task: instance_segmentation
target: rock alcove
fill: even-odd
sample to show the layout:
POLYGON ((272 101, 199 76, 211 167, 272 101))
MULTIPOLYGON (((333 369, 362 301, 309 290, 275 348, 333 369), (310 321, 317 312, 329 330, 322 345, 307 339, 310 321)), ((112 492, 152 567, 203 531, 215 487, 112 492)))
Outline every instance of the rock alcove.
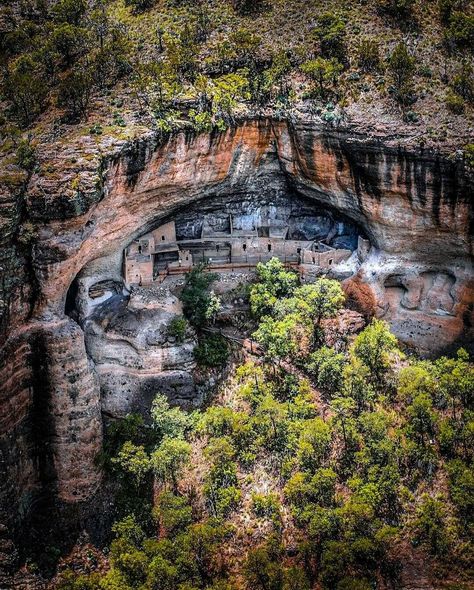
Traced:
MULTIPOLYGON (((102 446, 103 412, 120 413, 133 403, 148 403, 144 389, 134 381, 137 342, 130 334, 138 326, 152 348, 153 334, 143 327, 157 313, 176 313, 174 300, 151 305, 146 299, 120 307, 130 291, 124 277, 124 251, 136 240, 181 215, 183 227, 193 228, 204 209, 218 203, 217 212, 235 205, 248 212, 259 202, 264 212, 289 196, 309 202, 328 238, 333 227, 344 226, 328 242, 352 251, 340 276, 351 298, 387 321, 400 339, 424 354, 438 353, 461 344, 472 344, 474 285, 472 267, 472 180, 458 164, 435 153, 389 145, 360 134, 318 126, 312 122, 290 123, 266 119, 249 121, 220 134, 151 136, 126 145, 103 163, 103 189, 69 195, 58 193, 51 199, 44 190, 29 194, 28 212, 40 228, 31 258, 32 281, 8 297, 23 304, 12 306, 4 336, 0 382, 3 402, 1 451, 7 477, 1 481, 0 500, 8 537, 20 541, 37 515, 61 514, 48 520, 73 535, 74 526, 100 535, 100 519, 89 517, 93 513, 105 514, 101 472, 94 461, 102 446), (120 327, 112 339, 113 329, 103 347, 104 325, 120 327), (107 394, 107 373, 121 375, 107 394), (359 235, 368 240, 366 247, 352 239, 359 235), (110 311, 116 301, 118 307, 112 323, 110 311), (132 310, 139 322, 129 322, 132 310)), ((306 220, 302 221, 303 232, 292 237, 308 237, 306 220)), ((226 219, 216 216, 217 228, 226 219)))
POLYGON ((179 210, 128 244, 122 252, 112 254, 111 261, 121 261, 121 281, 112 264, 89 264, 84 267, 70 286, 66 300, 66 311, 84 330, 87 354, 100 382, 101 408, 110 416, 121 416, 133 411, 139 411, 146 415, 156 392, 166 393, 172 402, 190 406, 200 405, 202 391, 193 379, 195 341, 190 337, 180 344, 166 334, 172 319, 183 313, 175 287, 182 282, 184 273, 202 262, 226 278, 220 282, 220 289, 229 289, 251 278, 257 264, 276 257, 299 272, 303 280, 310 281, 323 273, 343 279, 353 275, 369 252, 370 244, 361 228, 346 216, 291 192, 286 182, 280 182, 264 192, 253 194, 250 190, 222 196, 211 196, 179 210))

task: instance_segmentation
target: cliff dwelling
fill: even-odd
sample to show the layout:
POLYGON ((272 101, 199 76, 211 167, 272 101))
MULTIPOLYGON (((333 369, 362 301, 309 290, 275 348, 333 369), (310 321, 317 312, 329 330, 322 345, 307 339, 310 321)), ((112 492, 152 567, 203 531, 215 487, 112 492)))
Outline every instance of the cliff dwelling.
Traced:
POLYGON ((132 241, 124 251, 124 281, 127 286, 151 284, 155 281, 162 281, 168 274, 182 274, 198 264, 204 264, 213 269, 222 271, 243 268, 253 268, 260 262, 265 262, 276 256, 285 264, 296 268, 308 278, 324 271, 329 271, 348 260, 359 246, 359 254, 370 245, 362 236, 355 224, 339 215, 330 212, 300 198, 283 196, 274 201, 262 198, 251 204, 245 201, 226 203, 210 199, 198 209, 179 213, 172 219, 132 241))

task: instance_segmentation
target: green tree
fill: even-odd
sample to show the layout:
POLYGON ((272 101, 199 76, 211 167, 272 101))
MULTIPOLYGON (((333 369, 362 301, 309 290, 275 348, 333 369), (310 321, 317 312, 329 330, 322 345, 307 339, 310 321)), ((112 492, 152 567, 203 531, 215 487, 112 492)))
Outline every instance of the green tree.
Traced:
POLYGON ((135 516, 132 514, 125 517, 121 520, 114 523, 112 527, 112 531, 118 539, 124 540, 136 548, 140 548, 145 538, 145 533, 137 521, 135 516))
POLYGON ((192 508, 186 498, 177 495, 169 491, 164 491, 159 495, 157 503, 154 509, 154 517, 159 523, 161 527, 167 535, 172 537, 186 529, 192 522, 192 508))
POLYGON ((450 461, 448 465, 449 485, 450 495, 456 507, 461 518, 462 525, 467 532, 472 533, 472 529, 474 524, 474 470, 472 466, 465 463, 459 460, 450 461))
POLYGON ((157 394, 153 400, 150 412, 153 423, 153 427, 160 439, 165 437, 172 438, 184 438, 185 433, 191 428, 191 420, 189 416, 179 408, 175 407, 171 408, 165 395, 157 394))
POLYGON ((244 99, 249 97, 248 92, 248 80, 244 72, 238 73, 226 74, 214 80, 211 93, 212 99, 212 111, 219 120, 229 123, 233 121, 233 112, 239 99, 244 99))
POLYGON ((352 398, 356 404, 356 415, 360 415, 364 410, 371 409, 376 399, 376 393, 370 381, 370 370, 360 359, 351 353, 349 357, 349 363, 344 364, 343 373, 343 384, 342 391, 343 395, 352 398))
POLYGON ((301 468, 310 472, 321 467, 328 455, 332 437, 330 426, 325 421, 318 417, 302 422, 300 434, 297 449, 297 458, 301 468))
POLYGON ((413 526, 415 531, 416 539, 427 543, 432 553, 436 555, 441 555, 447 552, 449 547, 449 538, 446 525, 446 505, 442 498, 433 498, 426 494, 422 496, 420 505, 418 507, 415 520, 413 526))
POLYGON ((144 587, 148 589, 159 590, 175 590, 179 581, 179 572, 177 567, 172 562, 160 555, 158 555, 152 559, 148 565, 146 583, 144 587))
POLYGON ((449 18, 449 24, 445 32, 445 38, 448 46, 451 50, 457 47, 460 48, 472 48, 474 41, 474 17, 464 11, 454 11, 449 18))
POLYGON ((266 360, 272 364, 279 363, 287 359, 293 358, 298 353, 298 335, 299 319, 297 315, 291 314, 280 320, 276 320, 269 316, 263 317, 257 330, 253 335, 256 341, 261 345, 264 350, 266 360))
POLYGON ((125 4, 131 6, 134 12, 138 13, 143 12, 149 9, 154 5, 156 0, 126 0, 125 4))
POLYGON ((62 66, 66 69, 72 66, 74 62, 85 52, 88 33, 86 29, 72 25, 67 22, 63 22, 53 29, 49 38, 49 45, 61 56, 62 66))
POLYGON ((211 284, 216 280, 217 276, 215 273, 209 273, 205 272, 205 265, 197 265, 186 276, 185 285, 181 294, 181 299, 183 303, 183 311, 188 320, 196 327, 201 328, 207 323, 207 317, 210 300, 209 289, 211 284))
POLYGON ((456 358, 450 359, 443 356, 435 362, 435 373, 438 379, 438 386, 441 393, 451 403, 452 415, 455 420, 459 419, 462 408, 470 409, 474 409, 474 367, 469 362, 469 358, 467 353, 464 349, 460 349, 457 354, 456 358))
POLYGON ((313 82, 313 93, 322 98, 326 98, 329 92, 329 85, 333 86, 337 85, 338 78, 344 68, 335 58, 327 59, 319 57, 314 59, 304 62, 301 67, 302 72, 313 82))
POLYGON ((324 58, 336 58, 341 61, 346 59, 345 35, 346 25, 343 19, 337 14, 330 12, 325 12, 318 16, 316 20, 316 26, 312 33, 319 42, 321 53, 324 58))
POLYGON ((54 20, 61 23, 67 23, 78 26, 87 9, 87 4, 85 0, 60 0, 54 4, 51 9, 51 14, 54 20))
POLYGON ((9 64, 6 70, 3 82, 3 89, 7 99, 11 102, 13 114, 21 126, 27 126, 33 122, 45 107, 48 90, 44 80, 41 66, 30 54, 24 54, 9 64))
POLYGON ((396 99, 405 107, 409 102, 413 91, 413 77, 416 68, 415 64, 416 62, 415 58, 411 56, 405 43, 401 42, 395 48, 389 58, 388 63, 388 70, 393 84, 396 99))
POLYGON ((65 107, 65 119, 69 122, 77 122, 86 114, 90 100, 93 84, 92 74, 88 68, 79 66, 72 69, 63 76, 59 85, 57 102, 59 107, 65 107))
POLYGON ((179 570, 187 580, 192 580, 199 588, 205 588, 225 572, 225 563, 223 553, 225 545, 224 541, 229 535, 229 528, 212 520, 189 526, 185 533, 177 537, 176 546, 179 552, 176 561, 179 570))
POLYGON ((353 399, 348 397, 336 397, 331 403, 331 409, 334 413, 334 420, 336 424, 340 426, 343 434, 344 445, 347 451, 349 446, 351 430, 353 424, 352 420, 355 408, 355 403, 353 399))
POLYGON ((258 318, 264 315, 273 313, 275 305, 278 300, 291 296, 298 284, 298 277, 294 272, 285 270, 284 266, 279 259, 274 257, 266 263, 258 263, 256 271, 257 272, 258 282, 251 287, 250 298, 251 312, 258 318))
POLYGON ((185 318, 181 316, 176 316, 171 319, 168 325, 167 330, 169 336, 176 339, 177 342, 180 343, 184 342, 186 335, 188 324, 185 318))
POLYGON ((271 549, 264 545, 263 546, 252 549, 249 552, 243 569, 247 587, 257 590, 281 590, 283 586, 284 576, 283 568, 280 561, 271 549))
POLYGON ((397 339, 390 331, 388 325, 382 321, 374 319, 355 339, 352 349, 353 354, 361 360, 368 368, 370 372, 372 381, 378 388, 382 385, 390 368, 390 355, 397 350, 397 339))
POLYGON ((381 63, 379 43, 375 38, 369 37, 365 37, 360 42, 357 48, 357 62, 360 69, 364 72, 375 72, 379 70, 381 63))
POLYGON ((311 354, 309 363, 308 370, 315 379, 317 385, 331 395, 341 390, 343 383, 343 377, 345 362, 345 356, 341 353, 337 353, 334 349, 324 346, 311 354))
POLYGON ((231 0, 232 5, 237 12, 243 15, 251 14, 257 12, 262 9, 265 4, 265 0, 231 0))
POLYGON ((165 437, 157 449, 152 454, 150 459, 153 470, 157 478, 164 483, 171 482, 175 494, 178 489, 178 479, 183 469, 188 463, 191 453, 191 448, 190 444, 180 438, 175 438, 165 437))
POLYGON ((379 5, 381 9, 387 12, 393 16, 399 18, 408 18, 412 10, 415 0, 379 0, 379 5))
POLYGON ((136 445, 130 441, 126 441, 123 445, 116 458, 112 459, 113 463, 120 466, 123 471, 131 476, 137 486, 141 485, 144 481, 150 469, 150 460, 143 446, 141 445, 136 445))
POLYGON ((415 438, 422 446, 426 445, 434 434, 436 419, 436 415, 433 409, 432 401, 430 397, 423 393, 419 393, 414 398, 412 402, 407 408, 407 414, 410 428, 409 430, 415 438))

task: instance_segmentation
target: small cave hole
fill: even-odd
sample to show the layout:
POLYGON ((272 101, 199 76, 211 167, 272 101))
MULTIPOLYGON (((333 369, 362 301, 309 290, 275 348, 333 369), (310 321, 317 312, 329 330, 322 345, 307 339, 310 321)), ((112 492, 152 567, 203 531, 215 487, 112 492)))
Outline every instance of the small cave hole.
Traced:
POLYGON ((71 284, 67 292, 65 306, 65 314, 76 320, 77 320, 77 315, 76 302, 79 292, 79 283, 77 277, 76 277, 71 284))

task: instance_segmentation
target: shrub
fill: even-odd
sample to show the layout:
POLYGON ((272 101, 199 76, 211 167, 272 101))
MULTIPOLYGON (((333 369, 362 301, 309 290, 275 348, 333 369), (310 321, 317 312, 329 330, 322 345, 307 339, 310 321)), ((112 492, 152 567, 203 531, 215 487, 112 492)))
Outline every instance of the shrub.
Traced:
POLYGON ((438 0, 438 5, 441 19, 444 24, 449 24, 449 21, 454 11, 458 10, 462 8, 466 0, 438 0))
POLYGON ((405 43, 399 43, 390 56, 388 64, 389 71, 394 85, 395 95, 398 101, 405 105, 409 103, 413 89, 413 77, 415 70, 415 59, 409 54, 408 49, 405 43))
POLYGON ((165 437, 158 448, 152 453, 151 462, 154 472, 157 478, 164 483, 171 483, 173 487, 173 492, 177 491, 179 475, 189 460, 191 449, 190 444, 179 438, 173 438, 165 437))
POLYGON ((65 119, 69 122, 77 122, 86 114, 90 99, 92 89, 93 81, 91 73, 87 69, 79 67, 73 69, 64 76, 59 86, 58 93, 58 106, 65 108, 65 119))
POLYGON ((33 122, 42 111, 46 103, 46 99, 48 92, 42 72, 41 66, 31 55, 25 54, 20 57, 11 64, 9 66, 4 77, 3 86, 3 90, 7 99, 11 101, 13 115, 17 120, 21 126, 27 126, 33 122))
POLYGON ((445 33, 445 39, 449 46, 468 47, 472 47, 474 43, 474 18, 471 14, 460 11, 456 11, 451 16, 449 20, 449 25, 445 33))
POLYGON ((16 160, 19 167, 27 171, 31 172, 34 168, 37 162, 36 151, 30 142, 30 141, 22 139, 19 143, 16 152, 16 160))
POLYGON ((167 332, 169 337, 175 338, 177 342, 182 343, 185 339, 187 328, 187 322, 185 318, 181 316, 177 316, 172 319, 168 325, 167 332))
POLYGON ((372 72, 377 71, 380 67, 380 55, 379 44, 376 39, 367 37, 362 39, 357 49, 357 62, 360 69, 365 72, 372 72))
POLYGON ((130 441, 126 441, 123 445, 117 457, 111 461, 115 464, 119 465, 122 470, 130 475, 138 486, 143 483, 150 469, 150 462, 143 446, 134 444, 130 441))
POLYGON ((458 511, 464 525, 467 529, 474 521, 474 471, 472 467, 464 463, 460 460, 453 460, 448 465, 448 469, 450 488, 450 495, 458 511))
POLYGON ((464 157, 466 162, 470 167, 474 167, 474 143, 470 143, 472 144, 466 144, 464 147, 464 157))
POLYGON ((217 368, 224 366, 229 356, 229 350, 227 340, 222 336, 218 334, 214 334, 204 336, 194 350, 194 356, 198 365, 206 367, 217 368))
POLYGON ((132 7, 133 11, 139 13, 149 9, 155 4, 155 0, 126 0, 125 4, 132 7))
POLYGON ((378 0, 378 5, 381 10, 388 13, 394 17, 406 17, 410 14, 414 4, 415 0, 378 0))
POLYGON ((455 93, 451 91, 449 91, 445 99, 445 103, 448 109, 454 114, 460 115, 464 112, 465 108, 465 104, 463 98, 455 93))
POLYGON ((385 322, 374 319, 355 339, 352 349, 354 353, 369 369, 375 385, 380 386, 383 382, 386 374, 390 367, 390 354, 397 350, 397 339, 390 331, 389 327, 385 322))
POLYGON ((474 68, 469 62, 463 61, 453 78, 451 86, 455 92, 467 101, 472 102, 474 101, 474 68))
POLYGON ((232 5, 237 12, 243 15, 250 14, 257 12, 263 8, 265 4, 265 0, 232 0, 232 5))
POLYGON ((255 492, 252 492, 251 496, 252 498, 252 508, 257 517, 264 517, 271 518, 279 515, 280 511, 280 502, 277 495, 272 493, 268 494, 263 494, 255 492))
POLYGON ((337 84, 338 77, 343 70, 343 66, 335 59, 316 58, 303 63, 301 67, 302 72, 308 76, 313 83, 312 93, 323 98, 327 96, 329 92, 329 87, 337 84))
POLYGON ((441 555, 449 549, 449 541, 446 526, 446 511, 445 502, 439 498, 433 498, 425 494, 422 498, 422 502, 418 508, 416 518, 413 525, 416 532, 415 541, 422 541, 427 543, 432 553, 436 555, 441 555))
POLYGON ((189 416, 179 408, 175 407, 171 408, 165 395, 159 394, 153 399, 151 410, 151 417, 153 421, 153 429, 160 439, 164 437, 183 438, 191 425, 191 421, 189 416))
POLYGON ((175 536, 178 533, 185 530, 192 522, 192 508, 184 497, 178 496, 171 492, 166 491, 161 493, 158 499, 157 505, 154 509, 154 517, 164 529, 167 535, 175 536))
POLYGON ((319 42, 322 55, 327 58, 336 58, 341 61, 346 60, 345 33, 346 26, 342 18, 337 14, 330 12, 325 12, 318 17, 316 21, 316 26, 313 32, 314 35, 319 42))
POLYGON ((317 385, 329 393, 332 394, 341 389, 343 382, 343 371, 345 363, 345 356, 341 353, 336 353, 333 348, 323 347, 311 354, 308 369, 315 379, 317 385))

